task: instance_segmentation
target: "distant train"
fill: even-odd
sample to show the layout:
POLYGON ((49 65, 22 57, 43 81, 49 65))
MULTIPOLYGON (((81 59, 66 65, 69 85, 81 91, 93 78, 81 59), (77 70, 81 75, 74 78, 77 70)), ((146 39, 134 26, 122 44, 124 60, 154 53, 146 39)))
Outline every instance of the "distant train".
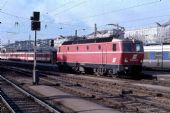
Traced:
POLYGON ((144 47, 144 52, 145 52, 144 56, 143 67, 149 69, 153 69, 166 70, 170 69, 170 44, 164 43, 163 45, 159 44, 152 44, 145 46, 144 47))
MULTIPOLYGON (((112 37, 107 37, 109 38, 104 38, 88 39, 71 41, 67 41, 60 45, 57 49, 59 51, 39 51, 36 53, 36 57, 38 61, 44 61, 52 63, 57 63, 57 64, 61 70, 68 69, 75 70, 73 71, 80 72, 91 73, 95 73, 98 75, 108 75, 124 73, 126 74, 129 73, 140 73, 142 70, 142 64, 144 56, 143 43, 140 41, 129 39, 115 39, 112 37)), ((5 60, 14 60, 29 61, 33 61, 33 52, 17 52, 9 53, 5 52, 7 53, 0 53, 0 59, 5 60)))
POLYGON ((134 40, 130 39, 114 39, 113 37, 110 37, 106 38, 100 38, 83 40, 75 41, 68 41, 63 43, 58 49, 57 56, 57 60, 59 67, 70 67, 74 70, 77 71, 92 72, 97 74, 98 75, 102 75, 107 74, 105 75, 124 73, 140 73, 142 69, 142 65, 144 54, 143 45, 141 41, 134 40))
MULTIPOLYGON (((8 52, 2 51, 4 52, 0 53, 0 59, 4 60, 8 60, 23 61, 33 61, 34 59, 34 52, 30 51, 32 52, 27 51, 23 52, 24 51, 18 52, 19 51, 15 52, 8 52)), ((52 64, 56 63, 56 49, 49 47, 45 48, 38 48, 36 54, 36 60, 39 62, 43 62, 54 63, 52 64)))

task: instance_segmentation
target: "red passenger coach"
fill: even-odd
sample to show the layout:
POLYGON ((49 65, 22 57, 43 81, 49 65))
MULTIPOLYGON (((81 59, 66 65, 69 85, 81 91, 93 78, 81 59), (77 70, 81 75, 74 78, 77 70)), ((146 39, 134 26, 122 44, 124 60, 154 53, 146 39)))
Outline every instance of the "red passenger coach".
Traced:
POLYGON ((93 72, 99 74, 97 75, 102 75, 106 74, 108 75, 113 74, 126 73, 130 73, 134 72, 136 73, 140 73, 142 69, 142 64, 144 55, 142 42, 136 40, 126 39, 114 39, 113 37, 110 37, 106 38, 86 39, 83 40, 69 41, 64 42, 60 47, 59 45, 57 56, 57 61, 60 67, 64 67, 66 66, 76 71, 89 72, 93 72))

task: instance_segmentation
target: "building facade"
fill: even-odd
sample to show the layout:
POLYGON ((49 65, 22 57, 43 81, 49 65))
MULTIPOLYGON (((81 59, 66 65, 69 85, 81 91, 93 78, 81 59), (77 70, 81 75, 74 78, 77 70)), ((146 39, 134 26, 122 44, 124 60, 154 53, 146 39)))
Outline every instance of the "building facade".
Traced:
POLYGON ((163 24, 157 23, 156 22, 157 26, 151 27, 140 28, 136 29, 126 30, 125 33, 125 38, 132 38, 136 39, 141 40, 146 44, 151 43, 170 43, 170 21, 167 22, 163 24))

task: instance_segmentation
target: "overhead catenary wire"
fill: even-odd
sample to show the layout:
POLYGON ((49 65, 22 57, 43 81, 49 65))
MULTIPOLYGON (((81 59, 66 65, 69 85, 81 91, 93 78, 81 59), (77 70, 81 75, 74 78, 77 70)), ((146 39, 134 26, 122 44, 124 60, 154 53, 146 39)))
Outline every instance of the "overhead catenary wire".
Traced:
POLYGON ((82 1, 78 3, 64 10, 60 12, 58 12, 54 15, 58 15, 64 12, 68 11, 81 5, 85 3, 87 1, 82 1))
MULTIPOLYGON (((149 5, 157 3, 163 1, 161 0, 157 0, 155 1, 144 3, 139 4, 129 7, 120 9, 112 11, 112 13, 117 13, 117 12, 129 9, 142 6, 147 5, 149 5)), ((104 16, 102 14, 98 14, 99 17, 100 16, 104 16)), ((98 15, 95 15, 91 16, 88 17, 94 17, 96 16, 98 15)), ((67 23, 66 23, 62 22, 66 25, 70 25, 67 23)), ((72 26, 76 26, 76 24, 71 24, 72 26)), ((83 18, 89 18, 87 17, 85 17, 83 18)), ((73 19, 72 21, 74 21, 73 19)), ((75 21, 77 21, 76 19, 75 21)), ((77 24, 79 24, 78 22, 77 24)), ((105 14, 104 13, 104 15, 105 15, 105 14)), ((141 18, 141 20, 142 20, 142 19, 141 18)))
MULTIPOLYGON (((148 17, 142 18, 131 20, 126 21, 122 22, 124 21, 121 22, 124 23, 133 22, 134 20, 137 21, 141 20, 139 21, 144 20, 152 18, 155 18, 167 16, 170 16, 170 15, 158 15, 160 16, 148 17)), ((144 24, 136 26, 129 27, 125 27, 129 29, 130 29, 130 28, 144 26, 149 25, 153 24, 152 25, 156 23, 153 22, 149 24, 144 24)), ((77 28, 77 30, 80 30, 85 29, 87 30, 85 31, 90 30, 92 29, 93 31, 94 27, 82 27, 84 28, 80 27, 82 28, 77 28)), ((108 25, 104 24, 102 25, 98 25, 99 30, 100 28, 104 28, 108 25)), ((69 24, 65 24, 68 25, 69 25, 69 24)), ((65 27, 64 29, 66 29, 65 27)), ((71 26, 72 25, 70 25, 70 26, 71 26)), ((14 28, 14 27, 13 26, 13 28, 14 28)), ((62 28, 63 30, 63 27, 62 28)), ((10 33, 10 30, 9 31, 10 33)), ((6 31, 5 30, 5 32, 6 32, 6 31)), ((19 33, 19 32, 18 31, 18 33, 19 33)))
POLYGON ((30 18, 26 18, 26 17, 19 16, 9 13, 5 12, 1 10, 0 9, 0 13, 2 13, 6 15, 11 16, 17 18, 25 19, 30 20, 30 18))
POLYGON ((83 18, 92 18, 96 17, 110 14, 115 13, 129 9, 130 9, 143 6, 155 4, 160 2, 163 0, 155 0, 157 1, 148 2, 135 5, 124 8, 116 10, 109 11, 103 12, 99 14, 93 15, 86 17, 83 18))
POLYGON ((0 8, 2 10, 6 5, 8 1, 9 0, 6 0, 2 5, 0 8))
POLYGON ((48 14, 49 14, 49 12, 51 13, 61 8, 62 8, 67 5, 71 5, 69 4, 71 3, 75 0, 70 0, 70 1, 60 5, 60 6, 56 8, 45 13, 48 14))
MULTIPOLYGON (((156 0, 158 1, 144 3, 136 5, 129 7, 116 10, 112 11, 110 11, 107 13, 111 12, 109 13, 113 12, 111 13, 124 10, 131 8, 138 7, 140 6, 153 4, 159 2, 163 0, 158 0, 160 1, 156 0)), ((30 18, 23 17, 11 14, 0 10, 0 14, 1 13, 11 16, 18 18, 30 20, 30 18)), ((62 11, 57 13, 56 15, 60 14, 70 9, 74 8, 76 7, 74 6, 78 6, 84 3, 86 1, 81 1, 83 2, 80 2, 77 4, 71 7, 69 7, 69 9, 66 9, 62 11)), ((98 15, 94 15, 90 17, 98 16, 101 15, 99 14, 98 15)), ((64 23, 66 26, 66 24, 68 25, 70 24, 64 23)), ((106 12, 102 13, 101 14, 105 14, 106 12)), ((74 26, 76 25, 71 25, 74 26)), ((46 20, 46 22, 47 22, 47 21, 46 20)))
MULTIPOLYGON (((14 17, 23 19, 30 20, 29 18, 21 17, 8 13, 4 12, 5 13, 10 16, 13 16, 14 17)), ((64 24, 62 25, 74 26, 70 24, 70 25, 66 23, 61 23, 61 25, 64 24)), ((92 27, 84 27, 87 29, 95 29, 92 27)), ((77 26, 80 26, 75 24, 74 23, 75 28, 77 26)), ((141 18, 141 22, 143 19, 146 19, 146 18, 141 18)), ((104 27, 106 25, 101 25, 101 27, 104 27)), ((129 21, 128 22, 133 21, 135 20, 129 20, 131 21, 129 21)), ((152 18, 154 17, 149 17, 148 19, 151 18, 152 18)), ((139 20, 137 19, 136 19, 137 22, 139 20)), ((127 22, 127 21, 126 21, 123 23, 127 22)), ((100 27, 99 25, 98 27, 100 27)), ((1 11, 0 10, 0 12, 1 12, 1 11)), ((63 10, 63 12, 64 12, 64 11, 63 10)), ((59 13, 60 15, 60 12, 59 13)), ((120 23, 120 22, 119 21, 119 23, 120 23)))

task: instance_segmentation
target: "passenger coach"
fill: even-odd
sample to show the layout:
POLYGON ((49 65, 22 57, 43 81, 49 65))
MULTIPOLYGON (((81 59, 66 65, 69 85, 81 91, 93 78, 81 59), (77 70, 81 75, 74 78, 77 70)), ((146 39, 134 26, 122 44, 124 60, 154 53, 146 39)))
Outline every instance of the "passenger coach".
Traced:
POLYGON ((145 55, 144 56, 143 67, 146 68, 156 69, 163 70, 161 69, 166 70, 170 69, 170 44, 166 43, 162 44, 164 45, 158 44, 152 44, 145 46, 144 45, 144 49, 145 55))
POLYGON ((97 74, 98 75, 102 75, 106 74, 108 75, 112 74, 129 73, 140 73, 142 69, 142 64, 144 55, 143 46, 142 42, 140 41, 128 39, 114 39, 113 37, 110 37, 106 38, 87 39, 83 40, 71 41, 64 42, 60 47, 59 45, 57 56, 57 61, 61 68, 62 67, 68 67, 75 71, 84 72, 93 72, 97 74))

